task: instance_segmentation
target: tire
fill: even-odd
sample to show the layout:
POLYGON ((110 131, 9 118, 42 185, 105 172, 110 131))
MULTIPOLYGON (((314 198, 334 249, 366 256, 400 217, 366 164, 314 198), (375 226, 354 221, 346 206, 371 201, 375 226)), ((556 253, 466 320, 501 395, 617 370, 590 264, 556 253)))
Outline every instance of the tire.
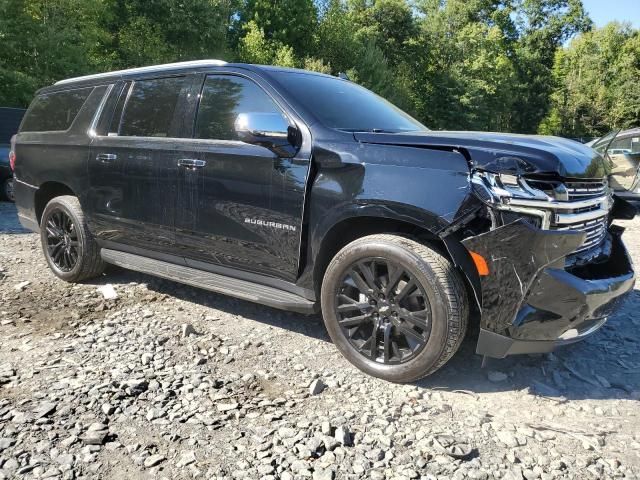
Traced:
POLYGON ((433 249, 413 239, 392 234, 377 234, 358 239, 344 247, 329 264, 322 283, 321 304, 325 325, 334 344, 349 361, 365 373, 393 382, 402 383, 414 381, 431 374, 444 365, 458 350, 467 330, 469 305, 465 285, 450 261, 433 249), (368 330, 376 333, 366 340, 368 330), (368 287, 365 295, 359 287, 368 287), (402 280, 394 280, 398 274, 402 280))
POLYGON ((68 282, 78 282, 96 277, 104 272, 106 265, 100 255, 100 249, 88 228, 78 199, 73 196, 60 196, 52 199, 46 206, 42 215, 40 226, 41 242, 45 258, 50 268, 56 276, 68 282), (66 253, 67 245, 70 253, 66 253), (75 259, 72 263, 66 261, 75 259), (72 226, 69 228, 69 220, 72 226), (60 237, 56 236, 60 232, 60 237))
POLYGON ((2 197, 11 202, 15 202, 14 191, 14 184, 13 177, 7 177, 2 183, 2 197))

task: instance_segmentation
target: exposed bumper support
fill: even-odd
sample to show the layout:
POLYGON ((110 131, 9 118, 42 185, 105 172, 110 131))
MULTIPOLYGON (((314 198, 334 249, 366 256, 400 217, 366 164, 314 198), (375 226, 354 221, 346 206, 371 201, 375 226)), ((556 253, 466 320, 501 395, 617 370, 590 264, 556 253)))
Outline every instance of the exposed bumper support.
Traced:
POLYGON ((584 233, 549 231, 541 230, 520 221, 462 241, 466 248, 483 256, 488 263, 490 275, 481 277, 481 330, 476 353, 499 358, 512 354, 546 352, 553 350, 556 346, 581 340, 600 328, 617 306, 621 298, 634 287, 635 277, 631 261, 621 240, 622 228, 610 227, 612 250, 608 261, 565 271, 564 258, 582 244, 584 233))

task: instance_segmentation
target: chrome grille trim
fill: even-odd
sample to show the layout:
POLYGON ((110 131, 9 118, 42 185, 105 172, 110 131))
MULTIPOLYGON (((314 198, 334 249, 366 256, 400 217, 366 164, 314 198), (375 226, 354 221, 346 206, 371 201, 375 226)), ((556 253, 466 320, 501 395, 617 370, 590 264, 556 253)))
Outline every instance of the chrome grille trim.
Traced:
MULTIPOLYGON (((546 201, 511 198, 509 204, 523 208, 534 208, 538 211, 544 210, 550 213, 550 222, 542 227, 555 231, 578 231, 586 234, 584 242, 573 254, 579 254, 598 247, 606 239, 608 226, 608 215, 612 205, 612 201, 606 180, 589 180, 569 179, 562 183, 568 195, 568 200, 550 199, 546 201)), ((558 186, 556 181, 554 186, 549 182, 549 189, 544 191, 552 191, 558 186)), ((536 186, 546 183, 535 179, 536 186)))
POLYGON ((557 231, 578 231, 586 233, 586 237, 584 243, 573 253, 581 253, 597 246, 605 239, 607 231, 608 217, 604 216, 596 219, 559 226, 552 226, 551 229, 557 231))
POLYGON ((567 190, 569 197, 569 201, 590 197, 606 195, 607 191, 607 186, 606 181, 598 180, 596 181, 566 181, 564 184, 567 190))

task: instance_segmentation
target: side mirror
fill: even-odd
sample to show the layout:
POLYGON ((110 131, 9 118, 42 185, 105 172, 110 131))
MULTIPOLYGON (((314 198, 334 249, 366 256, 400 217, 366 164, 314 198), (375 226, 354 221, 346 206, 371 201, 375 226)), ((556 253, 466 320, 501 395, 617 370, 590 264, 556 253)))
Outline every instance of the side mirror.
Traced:
POLYGON ((236 119, 234 125, 236 133, 241 141, 248 143, 262 146, 268 148, 281 157, 291 157, 295 155, 299 146, 299 134, 297 129, 291 126, 281 114, 274 113, 248 112, 239 114, 236 119))

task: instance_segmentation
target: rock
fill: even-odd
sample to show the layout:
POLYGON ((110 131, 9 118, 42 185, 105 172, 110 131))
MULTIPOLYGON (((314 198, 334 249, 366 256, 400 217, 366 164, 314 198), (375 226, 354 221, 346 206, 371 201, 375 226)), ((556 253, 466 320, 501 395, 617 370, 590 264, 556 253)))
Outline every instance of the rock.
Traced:
POLYGON ((216 407, 219 412, 226 412, 238 409, 239 405, 236 401, 231 403, 220 403, 216 404, 216 407))
POLYGON ((462 459, 470 456, 473 450, 469 444, 450 435, 439 435, 434 438, 434 445, 442 452, 454 458, 462 459))
POLYGON ((16 439, 3 437, 4 438, 0 438, 0 452, 14 445, 15 444, 15 440, 16 439))
POLYGON ((261 476, 273 474, 275 470, 273 466, 269 464, 263 464, 258 466, 258 472, 261 476))
POLYGON ((55 459, 58 464, 65 466, 73 466, 74 462, 74 456, 71 454, 62 454, 64 455, 60 455, 55 459))
POLYGON ((321 393, 326 387, 326 384, 319 378, 312 381, 309 387, 309 394, 313 396, 313 395, 317 395, 321 393))
POLYGON ((90 424, 88 428, 88 431, 105 431, 109 428, 103 423, 99 422, 95 422, 91 424, 90 424))
POLYGON ((29 281, 24 281, 14 285, 13 289, 19 292, 24 290, 31 282, 29 281))
POLYGON ((112 284, 105 284, 107 285, 99 286, 97 289, 98 292, 102 294, 103 298, 106 300, 113 300, 118 298, 118 296, 112 284))
POLYGON ((77 436, 76 435, 72 435, 60 441, 60 445, 64 448, 68 448, 73 445, 79 440, 77 436))
POLYGON ((339 426, 336 430, 334 437, 338 442, 345 446, 349 446, 352 445, 352 441, 351 434, 349 430, 346 426, 339 426))
POLYGON ((155 466, 166 460, 166 459, 167 458, 162 455, 158 454, 153 454, 155 455, 151 455, 144 460, 143 464, 145 468, 150 468, 155 466))
POLYGON ((147 390, 148 386, 148 382, 142 378, 136 378, 128 380, 124 383, 130 394, 136 396, 147 390))
POLYGON ((110 415, 115 411, 115 407, 108 403, 106 403, 101 406, 101 408, 102 412, 106 415, 110 415))
POLYGON ((195 329, 192 324, 188 323, 185 323, 181 325, 182 337, 185 338, 192 335, 196 335, 197 333, 195 329))
POLYGON ((54 412, 58 403, 54 402, 45 401, 40 403, 34 411, 34 414, 36 419, 48 416, 49 415, 54 412))
POLYGON ((334 480, 335 476, 335 475, 334 471, 327 469, 315 469, 313 473, 313 480, 334 480))
POLYGON ((501 430, 496 433, 498 440, 508 447, 512 447, 511 448, 519 446, 519 443, 514 433, 506 430, 501 430))
POLYGON ((49 468, 43 473, 41 478, 45 479, 50 478, 60 477, 63 473, 57 468, 53 466, 49 468))
POLYGON ((176 464, 177 467, 181 468, 187 466, 196 462, 196 459, 195 452, 191 450, 188 450, 190 451, 183 452, 179 460, 176 464))
POLYGON ((487 376, 489 381, 496 383, 502 382, 508 379, 508 375, 506 373, 498 371, 489 371, 487 376))
POLYGON ((281 427, 283 428, 278 429, 278 434, 282 439, 286 439, 294 437, 297 433, 297 432, 298 431, 293 428, 285 427, 281 427))
POLYGON ((104 442, 108 433, 108 430, 88 430, 85 434, 80 437, 80 440, 86 445, 102 445, 104 442))

